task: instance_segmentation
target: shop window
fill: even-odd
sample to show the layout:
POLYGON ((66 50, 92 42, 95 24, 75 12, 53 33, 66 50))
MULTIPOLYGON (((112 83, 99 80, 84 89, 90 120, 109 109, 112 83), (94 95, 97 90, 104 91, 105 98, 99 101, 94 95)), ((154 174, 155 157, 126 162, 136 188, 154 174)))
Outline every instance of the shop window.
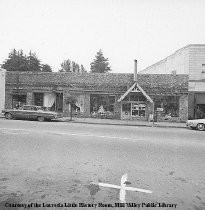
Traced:
POLYGON ((139 104, 139 116, 145 116, 145 111, 146 105, 144 104, 139 104))
POLYGON ((44 93, 34 93, 34 105, 39 106, 43 106, 43 101, 44 93))
POLYGON ((141 101, 146 101, 146 98, 142 95, 140 95, 138 100, 141 101))
POLYGON ((131 109, 131 103, 123 103, 122 106, 122 111, 125 112, 129 112, 131 109))
POLYGON ((110 115, 114 114, 114 110, 115 96, 113 96, 102 94, 103 95, 97 94, 91 94, 90 99, 90 108, 91 116, 93 113, 93 115, 100 112, 104 112, 106 116, 106 114, 110 115))
POLYGON ((125 101, 129 101, 129 96, 127 96, 122 100, 125 101))
POLYGON ((134 117, 135 116, 139 116, 139 104, 132 104, 132 116, 134 117))
POLYGON ((179 97, 177 96, 166 96, 162 97, 159 97, 155 98, 154 103, 155 101, 155 110, 159 110, 159 108, 161 108, 160 115, 162 116, 179 117, 179 97))
POLYGON ((142 94, 136 93, 138 94, 131 94, 127 96, 122 100, 125 101, 134 101, 132 102, 137 101, 146 101, 146 99, 142 94))
POLYGON ((138 101, 139 100, 139 96, 137 95, 133 95, 135 94, 131 95, 130 96, 130 101, 138 101))
POLYGON ((133 117, 138 116, 145 116, 145 109, 146 105, 145 104, 133 103, 132 106, 132 115, 133 117))
POLYGON ((63 112, 63 93, 57 93, 56 96, 55 107, 55 111, 59 112, 63 112))
POLYGON ((13 95, 12 98, 12 108, 18 108, 24 105, 26 105, 26 95, 13 95))
POLYGON ((205 64, 202 64, 202 73, 205 73, 205 64))

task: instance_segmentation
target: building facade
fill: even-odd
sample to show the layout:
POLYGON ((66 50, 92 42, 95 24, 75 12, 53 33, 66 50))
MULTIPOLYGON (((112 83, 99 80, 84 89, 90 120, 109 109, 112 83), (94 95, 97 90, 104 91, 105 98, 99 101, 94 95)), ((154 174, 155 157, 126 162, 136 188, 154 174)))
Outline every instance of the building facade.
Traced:
POLYGON ((186 121, 188 117, 188 75, 175 75, 167 74, 159 75, 146 74, 137 76, 137 81, 134 81, 134 74, 113 74, 85 73, 81 74, 73 73, 50 73, 42 72, 38 73, 28 72, 7 72, 6 77, 5 104, 6 108, 14 108, 20 105, 29 104, 48 107, 52 110, 62 112, 66 116, 70 116, 71 107, 67 102, 70 97, 75 97, 75 106, 71 106, 74 110, 73 114, 79 117, 109 118, 133 120, 149 120, 155 111, 158 121, 186 121))
POLYGON ((173 54, 162 60, 148 67, 144 70, 139 72, 139 74, 184 74, 189 75, 189 83, 188 88, 189 94, 188 109, 188 113, 189 119, 200 118, 205 117, 205 48, 205 44, 192 44, 180 49, 173 54), (199 117, 197 113, 199 110, 203 113, 199 117))
POLYGON ((4 69, 0 69, 0 113, 1 115, 1 111, 4 109, 5 105, 5 83, 6 71, 4 69))

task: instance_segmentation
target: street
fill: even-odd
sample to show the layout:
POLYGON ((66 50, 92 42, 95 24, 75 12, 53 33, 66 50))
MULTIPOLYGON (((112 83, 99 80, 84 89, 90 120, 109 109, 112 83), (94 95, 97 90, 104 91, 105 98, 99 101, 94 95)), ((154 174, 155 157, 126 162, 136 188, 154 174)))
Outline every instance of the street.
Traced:
POLYGON ((33 203, 29 209, 90 209, 94 208, 105 209, 111 209, 110 204, 117 209, 125 209, 115 205, 120 202, 119 197, 119 189, 106 188, 91 184, 90 182, 120 185, 121 176, 128 173, 129 186, 153 191, 151 194, 127 191, 125 198, 127 203, 133 203, 137 205, 130 207, 126 206, 127 209, 164 209, 197 210, 205 209, 205 132, 181 128, 138 127, 134 126, 104 125, 87 124, 64 122, 45 122, 14 120, 6 120, 0 117, 0 210, 26 209, 22 206, 8 206, 14 204, 28 204, 33 203), (102 202, 102 206, 87 206, 85 205, 98 204, 102 202), (42 204, 38 208, 33 204, 42 204), (51 204, 59 204, 58 208, 51 204), (83 203, 81 208, 78 203, 83 203), (77 207, 71 205, 77 204, 77 207))

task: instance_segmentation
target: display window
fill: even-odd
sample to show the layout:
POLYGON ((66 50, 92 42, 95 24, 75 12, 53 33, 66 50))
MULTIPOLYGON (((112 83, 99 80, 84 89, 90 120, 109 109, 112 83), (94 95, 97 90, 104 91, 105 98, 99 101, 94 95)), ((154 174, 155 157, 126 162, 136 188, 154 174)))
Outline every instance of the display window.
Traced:
POLYGON ((132 115, 133 117, 138 116, 145 116, 145 111, 146 105, 145 104, 137 103, 133 103, 132 106, 132 115))
POLYGON ((91 116, 94 117, 100 117, 109 118, 113 118, 114 114, 114 110, 115 96, 103 94, 91 94, 90 97, 90 108, 91 116))
POLYGON ((26 105, 26 95, 13 95, 12 98, 12 108, 18 108, 24 105, 26 105))
POLYGON ((179 97, 177 96, 158 96, 160 97, 155 97, 154 101, 155 103, 155 109, 156 111, 160 109, 160 115, 162 116, 179 117, 179 97))

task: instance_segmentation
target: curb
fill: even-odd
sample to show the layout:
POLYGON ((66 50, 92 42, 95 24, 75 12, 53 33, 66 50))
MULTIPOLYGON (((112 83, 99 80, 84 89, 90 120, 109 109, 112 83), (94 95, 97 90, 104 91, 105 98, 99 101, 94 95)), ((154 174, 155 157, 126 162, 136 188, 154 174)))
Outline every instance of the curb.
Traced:
MULTIPOLYGON (((56 120, 59 122, 65 122, 74 123, 85 124, 106 125, 125 126, 146 127, 154 127, 169 128, 181 128, 183 129, 187 127, 185 125, 184 127, 173 125, 165 125, 153 124, 155 125, 151 124, 150 125, 148 124, 129 124, 123 123, 125 124, 121 123, 123 124, 113 123, 97 122, 89 122, 81 121, 77 121, 71 120, 73 121, 67 120, 56 120)), ((0 115, 0 119, 2 118, 6 118, 4 116, 0 115)))
POLYGON ((155 127, 170 128, 186 128, 186 126, 182 127, 178 126, 161 125, 154 124, 154 125, 138 124, 134 125, 136 124, 125 124, 109 123, 105 123, 101 122, 101 123, 96 122, 98 123, 94 122, 89 122, 77 121, 79 122, 75 121, 66 120, 62 122, 78 123, 85 124, 93 124, 97 125, 95 124, 104 125, 113 125, 124 126, 128 126, 143 127, 155 127))

